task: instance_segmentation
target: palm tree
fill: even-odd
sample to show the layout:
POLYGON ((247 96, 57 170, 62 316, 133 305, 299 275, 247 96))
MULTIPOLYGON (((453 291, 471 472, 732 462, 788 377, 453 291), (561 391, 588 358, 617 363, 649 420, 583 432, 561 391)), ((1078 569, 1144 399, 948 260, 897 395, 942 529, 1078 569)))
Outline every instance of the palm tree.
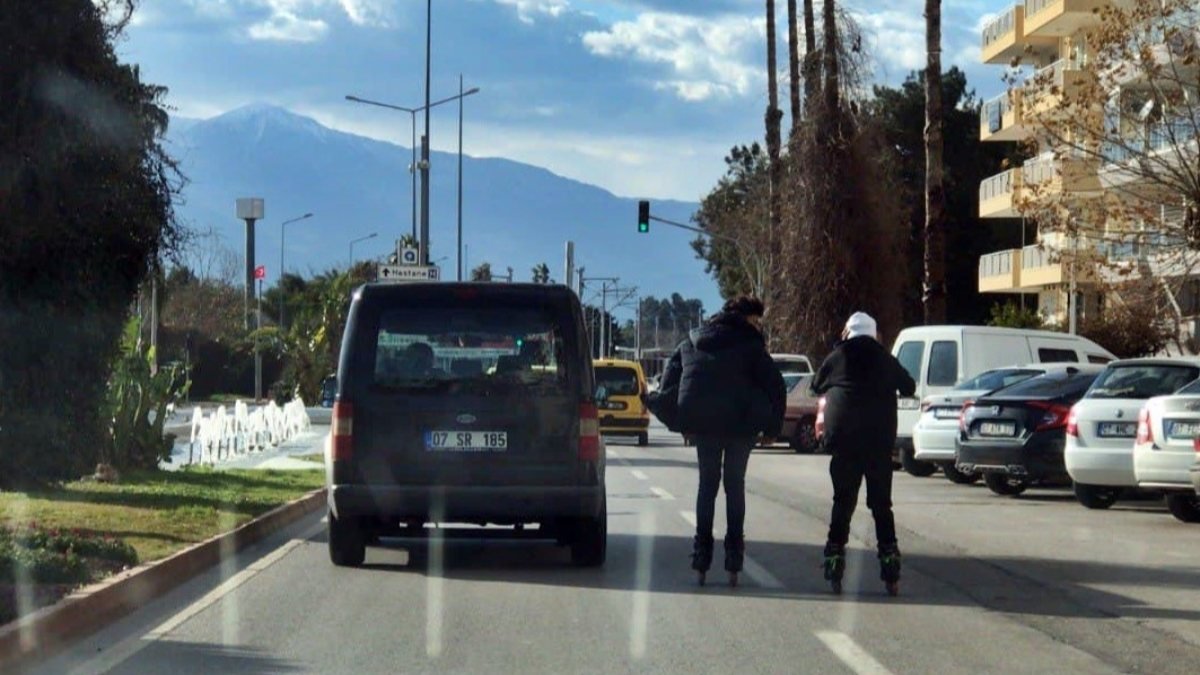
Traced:
POLYGON ((492 272, 490 263, 484 262, 479 265, 472 270, 470 275, 471 281, 478 282, 488 282, 492 281, 492 272))
POLYGON ((532 267, 532 282, 538 284, 546 284, 550 283, 550 271, 549 267, 545 262, 532 267))
MULTIPOLYGON (((789 35, 790 100, 791 104, 791 127, 793 131, 797 128, 801 115, 800 82, 801 78, 798 33, 797 10, 797 0, 787 0, 789 35)), ((811 0, 805 1, 811 3, 811 0)))
POLYGON ((943 182, 943 130, 944 114, 942 102, 941 67, 941 0, 925 0, 927 63, 925 81, 926 103, 925 149, 926 155, 926 202, 925 249, 924 255, 925 273, 923 300, 925 324, 940 324, 946 321, 945 258, 945 195, 943 182))

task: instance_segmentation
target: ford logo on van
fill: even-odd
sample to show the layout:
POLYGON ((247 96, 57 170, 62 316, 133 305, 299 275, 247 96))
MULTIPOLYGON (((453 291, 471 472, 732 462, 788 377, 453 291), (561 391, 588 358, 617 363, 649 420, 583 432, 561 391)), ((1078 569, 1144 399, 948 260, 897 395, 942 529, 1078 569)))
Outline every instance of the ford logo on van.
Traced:
POLYGON ((474 415, 470 414, 461 414, 456 417, 456 420, 458 423, 468 425, 476 423, 477 419, 474 415))

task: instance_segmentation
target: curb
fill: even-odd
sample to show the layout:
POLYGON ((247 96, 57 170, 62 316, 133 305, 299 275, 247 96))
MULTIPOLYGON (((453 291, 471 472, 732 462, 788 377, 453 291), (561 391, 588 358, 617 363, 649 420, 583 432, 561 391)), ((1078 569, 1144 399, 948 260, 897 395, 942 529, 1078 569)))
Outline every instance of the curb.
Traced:
POLYGON ((201 572, 219 563, 222 558, 237 552, 296 522, 326 505, 325 489, 320 489, 274 509, 226 533, 215 536, 153 563, 144 564, 73 592, 58 602, 0 627, 0 673, 25 667, 55 655, 74 642, 137 610, 146 603, 185 583, 201 572))

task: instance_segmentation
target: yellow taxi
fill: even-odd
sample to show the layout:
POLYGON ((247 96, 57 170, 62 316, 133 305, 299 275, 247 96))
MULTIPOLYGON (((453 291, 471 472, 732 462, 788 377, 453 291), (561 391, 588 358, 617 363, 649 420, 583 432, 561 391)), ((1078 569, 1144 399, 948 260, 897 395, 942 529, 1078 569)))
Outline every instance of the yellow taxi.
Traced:
POLYGON ((648 391, 644 372, 638 362, 615 359, 600 359, 594 361, 594 366, 601 433, 605 435, 624 435, 637 436, 639 447, 648 445, 649 412, 642 403, 641 396, 648 391))

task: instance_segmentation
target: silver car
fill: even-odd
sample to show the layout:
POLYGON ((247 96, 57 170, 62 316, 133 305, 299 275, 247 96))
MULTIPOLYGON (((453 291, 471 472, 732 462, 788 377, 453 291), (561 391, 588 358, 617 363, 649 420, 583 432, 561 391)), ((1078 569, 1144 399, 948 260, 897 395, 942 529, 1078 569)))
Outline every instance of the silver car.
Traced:
POLYGON ((1034 365, 998 368, 986 371, 955 386, 951 391, 926 397, 921 403, 921 414, 913 430, 914 458, 919 461, 932 463, 940 467, 948 480, 955 483, 968 484, 977 482, 980 477, 977 473, 963 473, 955 468, 956 440, 958 436, 960 415, 965 405, 984 395, 996 390, 1045 373, 1049 367, 1046 363, 1034 365))

